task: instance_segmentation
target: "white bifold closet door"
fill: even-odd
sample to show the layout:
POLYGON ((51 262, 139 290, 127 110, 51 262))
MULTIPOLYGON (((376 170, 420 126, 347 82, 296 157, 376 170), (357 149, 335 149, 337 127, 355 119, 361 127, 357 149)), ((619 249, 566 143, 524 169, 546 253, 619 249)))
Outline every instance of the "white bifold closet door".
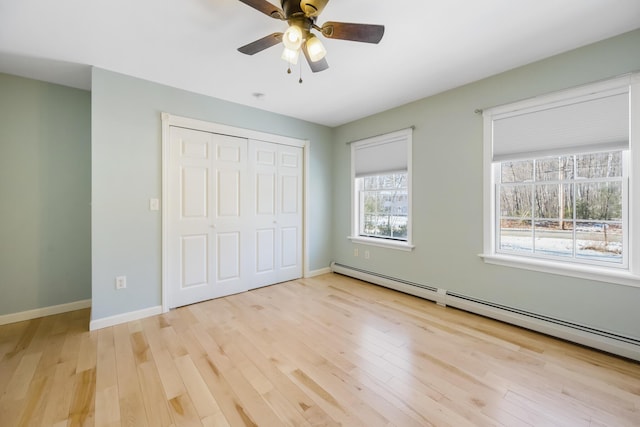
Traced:
POLYGON ((171 126, 170 131, 170 157, 169 162, 167 247, 169 308, 181 306, 287 280, 302 277, 302 148, 258 141, 171 126))
POLYGON ((253 140, 249 144, 249 166, 250 184, 249 193, 253 199, 250 204, 250 219, 254 256, 251 273, 252 279, 250 287, 253 288, 298 278, 302 276, 302 158, 302 148, 253 140))

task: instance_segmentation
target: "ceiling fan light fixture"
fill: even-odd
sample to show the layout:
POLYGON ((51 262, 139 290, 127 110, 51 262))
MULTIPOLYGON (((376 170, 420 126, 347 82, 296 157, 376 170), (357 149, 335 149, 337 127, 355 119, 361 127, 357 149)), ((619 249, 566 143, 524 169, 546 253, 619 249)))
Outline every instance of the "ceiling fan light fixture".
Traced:
MULTIPOLYGON (((281 8, 274 5, 272 0, 238 0, 241 2, 266 15, 288 23, 288 26, 284 32, 276 32, 248 44, 239 48, 238 51, 247 55, 253 55, 282 42, 285 48, 281 57, 290 64, 296 64, 301 50, 304 54, 306 62, 310 65, 311 71, 315 73, 326 70, 329 66, 325 57, 327 52, 322 43, 310 32, 314 30, 326 38, 376 44, 380 42, 384 34, 385 29, 384 25, 380 25, 329 21, 320 26, 316 24, 317 18, 327 5, 330 0, 280 0, 281 8)), ((291 66, 287 71, 291 74, 291 66)))
POLYGON ((282 54, 281 58, 287 62, 294 65, 297 64, 298 58, 299 58, 300 50, 289 49, 288 47, 285 47, 282 54))
POLYGON ((316 62, 321 60, 325 57, 327 53, 326 49, 322 43, 319 38, 311 34, 309 38, 306 43, 306 47, 309 57, 312 62, 316 62))
POLYGON ((303 36, 302 31, 299 27, 295 25, 291 25, 284 33, 282 39, 283 43, 287 49, 294 50, 299 50, 302 44, 303 40, 303 36))

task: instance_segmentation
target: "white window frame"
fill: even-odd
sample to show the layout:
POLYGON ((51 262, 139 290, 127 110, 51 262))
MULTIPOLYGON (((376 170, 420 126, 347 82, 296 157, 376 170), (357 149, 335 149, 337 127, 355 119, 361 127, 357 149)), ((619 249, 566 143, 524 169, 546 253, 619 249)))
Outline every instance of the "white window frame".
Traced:
MULTIPOLYGON (((350 143, 351 155, 351 234, 347 238, 352 242, 367 245, 406 251, 411 251, 415 247, 412 243, 412 134, 413 128, 405 129, 357 141, 350 143), (405 140, 407 148, 407 167, 406 171, 407 175, 407 240, 397 240, 377 237, 359 236, 359 230, 360 212, 358 190, 356 183, 356 150, 363 147, 393 142, 394 141, 405 140)), ((389 172, 399 172, 397 171, 384 171, 384 173, 389 172)))
POLYGON ((640 73, 633 73, 621 77, 575 88, 506 105, 489 109, 484 111, 484 145, 483 208, 484 214, 483 251, 480 255, 486 263, 616 284, 640 287, 640 208, 634 206, 640 205, 640 73), (626 86, 629 91, 630 115, 630 126, 629 149, 627 153, 628 169, 627 231, 626 258, 628 262, 625 268, 579 263, 520 255, 501 253, 496 249, 498 227, 496 211, 497 202, 496 185, 496 168, 499 168, 499 162, 493 162, 493 119, 497 116, 514 112, 553 104, 574 98, 610 91, 626 86))

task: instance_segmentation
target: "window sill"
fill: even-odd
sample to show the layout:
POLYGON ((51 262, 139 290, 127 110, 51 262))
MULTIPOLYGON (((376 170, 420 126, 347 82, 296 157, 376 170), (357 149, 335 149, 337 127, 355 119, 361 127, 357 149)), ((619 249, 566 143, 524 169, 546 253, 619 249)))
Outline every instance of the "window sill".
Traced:
POLYGON ((635 287, 640 287, 640 276, 633 274, 626 270, 615 271, 610 269, 578 265, 569 265, 564 263, 545 260, 523 258, 523 257, 505 255, 501 254, 479 254, 485 263, 515 268, 519 268, 529 270, 559 275, 567 276, 616 284, 635 287))
POLYGON ((357 236, 348 236, 347 238, 353 243, 363 244, 366 245, 387 248, 394 249, 404 251, 412 251, 415 246, 403 241, 389 240, 384 239, 372 238, 357 236))

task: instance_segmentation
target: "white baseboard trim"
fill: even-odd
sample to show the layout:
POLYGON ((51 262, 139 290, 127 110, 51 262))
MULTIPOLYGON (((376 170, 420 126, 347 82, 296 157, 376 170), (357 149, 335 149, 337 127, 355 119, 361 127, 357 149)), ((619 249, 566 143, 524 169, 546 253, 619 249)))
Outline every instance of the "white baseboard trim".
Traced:
POLYGON ((29 310, 0 316, 0 325, 2 325, 24 321, 46 316, 59 314, 91 307, 91 299, 79 301, 29 310))
POLYGON ((304 277, 306 278, 310 278, 321 275, 331 273, 332 271, 331 267, 327 267, 325 268, 319 269, 317 270, 307 271, 304 277))
POLYGON ((162 314, 162 305, 148 308, 131 312, 124 313, 99 319, 91 320, 89 328, 92 331, 128 322, 137 320, 156 315, 162 314))
POLYGON ((435 288, 411 283, 344 265, 332 263, 332 270, 337 273, 352 277, 436 302, 438 305, 453 307, 476 314, 491 318, 562 339, 635 360, 640 361, 640 341, 636 338, 623 336, 577 324, 573 324, 560 320, 482 301, 456 294, 441 288, 435 288))

